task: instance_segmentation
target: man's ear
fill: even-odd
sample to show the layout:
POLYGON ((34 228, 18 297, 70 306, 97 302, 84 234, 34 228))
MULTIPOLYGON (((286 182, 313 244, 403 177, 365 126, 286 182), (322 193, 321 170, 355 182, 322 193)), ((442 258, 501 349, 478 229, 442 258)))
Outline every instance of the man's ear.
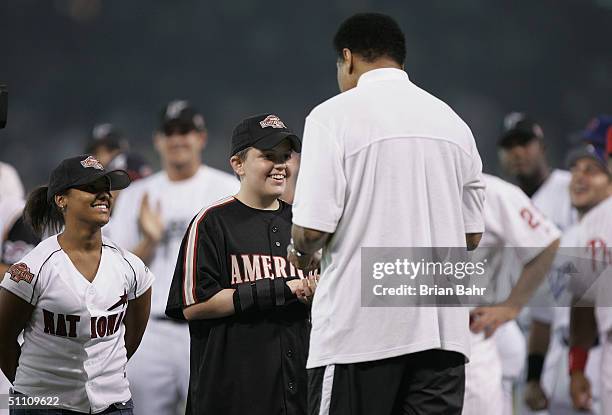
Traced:
POLYGON ((343 54, 343 58, 345 62, 345 64, 348 64, 348 74, 352 74, 353 72, 353 55, 349 48, 344 48, 342 52, 343 54))

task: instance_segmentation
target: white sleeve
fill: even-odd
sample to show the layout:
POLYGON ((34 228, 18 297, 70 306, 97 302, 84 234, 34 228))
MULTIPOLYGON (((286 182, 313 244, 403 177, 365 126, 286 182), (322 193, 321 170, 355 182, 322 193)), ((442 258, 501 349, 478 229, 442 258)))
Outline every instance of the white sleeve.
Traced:
POLYGON ((111 218, 108 224, 104 227, 105 235, 119 246, 132 251, 140 241, 140 234, 138 222, 141 201, 143 192, 136 188, 129 188, 122 191, 117 198, 116 203, 113 209, 111 218))
POLYGON ((126 259, 134 271, 135 277, 127 299, 132 300, 139 297, 147 291, 152 285, 155 279, 153 274, 137 256, 129 252, 125 251, 124 253, 126 259))
POLYGON ((302 227, 313 229, 329 233, 334 233, 344 210, 345 195, 347 185, 343 167, 344 157, 337 137, 332 136, 329 130, 310 116, 306 120, 303 141, 300 167, 296 187, 293 209, 293 223, 302 227))
POLYGON ((8 164, 4 163, 0 163, 0 196, 5 197, 12 196, 23 199, 25 195, 24 189, 23 185, 15 168, 8 164))
POLYGON ((517 187, 509 185, 500 190, 487 192, 487 197, 496 198, 495 209, 490 210, 495 217, 490 219, 502 225, 504 241, 506 246, 511 247, 526 248, 516 250, 517 255, 523 264, 526 264, 538 255, 549 245, 561 236, 560 230, 532 204, 531 200, 517 187))
POLYGON ((0 286, 5 289, 16 295, 25 301, 35 306, 41 293, 41 286, 44 284, 38 279, 44 278, 39 271, 35 257, 38 257, 37 253, 34 249, 19 262, 11 265, 5 274, 0 286))
POLYGON ((463 222, 466 233, 482 233, 484 230, 484 214, 485 184, 482 175, 482 163, 471 132, 468 127, 468 131, 472 144, 472 153, 466 165, 463 187, 462 206, 463 222))

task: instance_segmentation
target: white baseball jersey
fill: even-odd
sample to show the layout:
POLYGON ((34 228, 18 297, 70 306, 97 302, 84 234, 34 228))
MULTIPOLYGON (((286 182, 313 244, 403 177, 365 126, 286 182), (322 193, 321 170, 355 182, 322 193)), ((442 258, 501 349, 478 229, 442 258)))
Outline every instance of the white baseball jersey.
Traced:
POLYGON ((155 210, 160 203, 162 217, 165 227, 165 232, 162 240, 157 246, 149 266, 157 278, 153 292, 151 316, 164 316, 168 295, 181 242, 190 222, 202 207, 209 205, 222 198, 236 193, 239 189, 239 182, 234 176, 207 166, 202 166, 195 175, 184 181, 171 181, 164 170, 138 181, 122 192, 114 208, 108 231, 110 238, 121 246, 131 249, 137 245, 141 237, 138 222, 140 207, 143 195, 148 194, 150 207, 155 210))
POLYGON ((601 274, 598 280, 601 284, 597 286, 597 290, 600 295, 596 301, 596 313, 599 332, 604 333, 612 331, 612 221, 612 195, 593 208, 585 215, 580 223, 580 244, 579 246, 589 248, 591 253, 597 262, 597 266, 606 266, 606 268, 601 274))
POLYGON ((148 290, 153 282, 154 277, 137 257, 119 247, 109 240, 103 239, 102 254, 98 270, 93 281, 89 282, 76 268, 59 244, 56 234, 42 242, 18 263, 13 265, 5 275, 1 286, 34 306, 34 311, 24 331, 24 339, 14 385, 15 390, 26 395, 45 396, 58 396, 60 408, 84 412, 100 412, 113 403, 130 400, 129 384, 125 374, 127 360, 124 340, 125 328, 122 323, 127 311, 128 301, 138 297, 148 290))
POLYGON ((314 109, 306 119, 301 159, 293 210, 293 222, 300 226, 335 234, 323 250, 322 273, 312 308, 312 327, 308 367, 378 360, 429 349, 445 349, 469 356, 468 308, 444 307, 361 307, 361 247, 465 247, 465 233, 481 233, 484 229, 482 210, 484 187, 481 172, 482 164, 470 129, 447 105, 412 83, 404 71, 390 68, 368 71, 360 77, 357 87, 331 98, 314 109))
POLYGON ((495 176, 484 174, 486 186, 484 210, 485 226, 486 230, 477 249, 472 256, 476 258, 487 258, 487 274, 496 276, 498 280, 493 282, 495 297, 489 300, 496 302, 505 300, 520 276, 524 266, 539 254, 555 240, 561 237, 561 233, 554 223, 545 216, 534 206, 532 202, 520 188, 495 176))
POLYGON ((578 217, 577 211, 572 207, 569 192, 569 186, 571 179, 571 174, 567 171, 555 169, 537 191, 532 195, 531 199, 534 205, 562 231, 566 229, 577 221, 578 217))
POLYGON ((0 162, 0 198, 11 197, 16 197, 22 199, 24 198, 24 188, 22 183, 17 172, 14 167, 6 163, 0 162))

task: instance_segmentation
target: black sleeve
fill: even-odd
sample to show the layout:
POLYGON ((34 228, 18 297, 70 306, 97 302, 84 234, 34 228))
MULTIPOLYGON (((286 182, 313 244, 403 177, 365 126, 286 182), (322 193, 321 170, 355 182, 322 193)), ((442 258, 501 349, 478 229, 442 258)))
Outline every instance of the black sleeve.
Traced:
POLYGON ((183 309, 194 304, 206 301, 223 289, 222 276, 222 263, 218 248, 224 246, 211 218, 206 216, 198 218, 199 214, 191 223, 182 241, 169 294, 166 310, 166 315, 172 318, 184 320, 183 309))

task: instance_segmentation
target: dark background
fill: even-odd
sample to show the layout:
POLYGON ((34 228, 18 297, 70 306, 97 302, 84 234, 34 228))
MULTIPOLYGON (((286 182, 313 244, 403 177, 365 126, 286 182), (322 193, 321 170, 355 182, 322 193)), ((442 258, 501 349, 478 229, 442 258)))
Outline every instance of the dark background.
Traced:
POLYGON ((172 98, 189 98, 205 115, 211 137, 203 159, 212 166, 229 170, 227 159, 230 134, 235 124, 245 116, 268 111, 276 113, 301 134, 304 118, 313 106, 336 94, 335 55, 330 42, 340 21, 358 11, 379 11, 395 16, 406 34, 408 50, 406 69, 412 81, 449 103, 472 128, 488 172, 499 173, 495 144, 505 112, 524 109, 540 121, 545 131, 550 159, 556 167, 562 165, 570 135, 583 128, 592 115, 611 111, 612 81, 612 0, 544 0, 540 1, 464 0, 396 1, 384 0, 278 1, 110 0, 3 0, 0 4, 0 80, 9 84, 9 124, 0 134, 0 159, 16 166, 27 189, 45 182, 51 169, 64 157, 81 153, 94 123, 114 122, 128 134, 133 147, 158 167, 159 162, 150 142, 160 108, 172 98))

